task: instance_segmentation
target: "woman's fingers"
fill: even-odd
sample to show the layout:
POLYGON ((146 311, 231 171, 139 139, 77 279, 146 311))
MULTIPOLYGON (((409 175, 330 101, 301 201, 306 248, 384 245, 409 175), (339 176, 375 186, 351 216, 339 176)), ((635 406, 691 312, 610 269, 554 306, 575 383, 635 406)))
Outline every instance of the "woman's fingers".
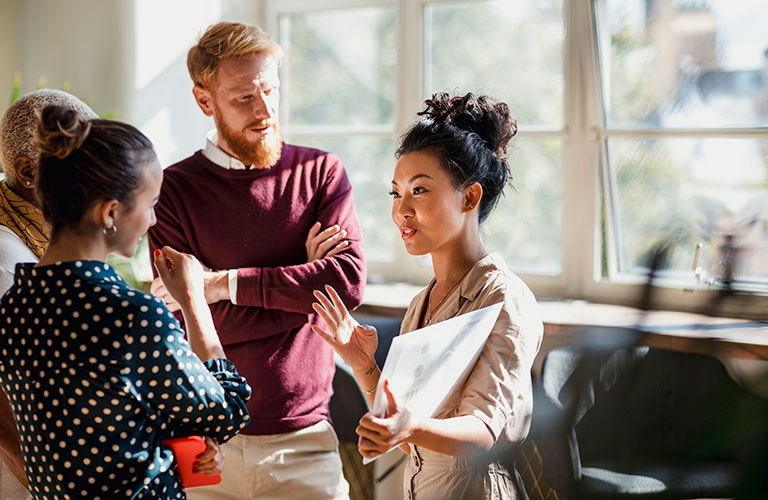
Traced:
POLYGON ((386 436, 379 432, 373 429, 359 425, 358 425, 355 431, 358 436, 369 440, 373 442, 381 442, 385 440, 386 436))
POLYGON ((315 291, 315 296, 320 302, 316 302, 312 304, 312 307, 325 323, 327 328, 335 332, 338 328, 338 322, 335 317, 328 313, 328 309, 323 303, 319 297, 320 292, 315 291))
POLYGON ((315 325, 311 325, 311 329, 323 340, 329 344, 333 347, 335 344, 335 340, 334 336, 322 329, 315 325))
POLYGON ((389 382, 386 378, 383 384, 383 389, 385 394, 387 398, 387 407, 386 416, 390 416, 398 412, 398 404, 391 390, 389 382))
POLYGON ((362 455, 367 458, 373 458, 382 454, 390 450, 389 448, 381 443, 362 437, 358 438, 358 448, 361 454, 362 455))
POLYGON ((196 472, 208 475, 216 475, 220 473, 222 469, 224 461, 224 455, 218 443, 213 439, 207 436, 203 436, 207 447, 205 451, 198 456, 196 461, 193 465, 193 470, 196 472))
POLYGON ((167 281, 170 275, 171 268, 169 266, 169 262, 166 257, 162 250, 158 249, 154 253, 154 265, 157 272, 163 283, 167 281))
POLYGON ((218 452, 217 448, 209 447, 203 453, 198 456, 196 460, 197 464, 206 464, 210 462, 214 458, 218 452))
POLYGON ((338 294, 333 287, 329 285, 325 285, 326 292, 332 300, 335 307, 338 310, 340 315, 340 319, 347 316, 349 313, 338 294))
POLYGON ((207 462, 198 464, 195 468, 196 472, 212 476, 214 476, 221 473, 223 469, 223 461, 220 463, 214 460, 207 462))
MULTIPOLYGON (((344 318, 343 314, 340 312, 327 296, 318 290, 314 290, 314 296, 323 307, 328 315, 333 319, 333 324, 337 327, 341 324, 344 318)), ((329 323, 329 327, 331 326, 329 323)))

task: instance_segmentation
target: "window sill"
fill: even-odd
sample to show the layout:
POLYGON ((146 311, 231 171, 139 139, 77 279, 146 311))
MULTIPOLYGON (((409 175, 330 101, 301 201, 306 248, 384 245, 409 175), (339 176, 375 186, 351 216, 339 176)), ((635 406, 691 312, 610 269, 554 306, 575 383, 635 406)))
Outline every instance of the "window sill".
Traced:
MULTIPOLYGON (((544 344, 541 351, 546 351, 558 345, 578 344, 593 342, 625 342, 688 352, 695 352, 719 356, 768 360, 768 322, 720 317, 712 317, 700 314, 672 311, 643 311, 631 307, 576 301, 538 299, 544 325, 544 344)), ((369 285, 366 289, 363 303, 356 312, 367 314, 402 318, 410 301, 423 287, 404 284, 369 285)))

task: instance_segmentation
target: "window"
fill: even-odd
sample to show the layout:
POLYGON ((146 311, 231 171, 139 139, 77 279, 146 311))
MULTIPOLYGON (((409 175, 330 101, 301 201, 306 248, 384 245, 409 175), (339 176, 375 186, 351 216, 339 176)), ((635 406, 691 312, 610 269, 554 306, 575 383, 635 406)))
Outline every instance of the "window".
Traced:
POLYGON ((768 5, 761 1, 605 0, 574 2, 559 0, 315 0, 267 1, 267 25, 288 53, 282 71, 281 127, 288 140, 332 151, 342 157, 353 184, 373 280, 425 282, 432 273, 427 262, 407 256, 391 223, 388 192, 397 138, 415 119, 424 99, 436 91, 487 93, 507 102, 518 120, 519 132, 509 156, 515 190, 509 190, 484 228, 488 248, 501 253, 539 296, 575 298, 630 304, 638 297, 654 245, 665 240, 671 250, 662 278, 664 307, 693 309, 711 298, 708 289, 728 270, 729 256, 737 255, 732 271, 738 287, 755 292, 768 285, 768 202, 768 34, 759 21, 768 17, 768 5))
POLYGON ((731 275, 737 288, 747 290, 768 290, 768 124, 768 35, 761 20, 768 16, 768 6, 764 2, 704 0, 609 0, 596 4, 602 91, 602 125, 599 133, 603 150, 602 175, 606 238, 603 276, 617 280, 646 272, 646 263, 655 246, 663 241, 669 248, 668 261, 662 276, 672 286, 699 288, 731 275))
POLYGON ((425 3, 423 13, 424 39, 424 83, 422 99, 437 91, 489 94, 509 104, 520 125, 520 137, 514 142, 510 162, 514 183, 524 187, 518 191, 509 190, 483 228, 489 248, 501 252, 508 263, 517 270, 532 273, 558 275, 562 270, 562 150, 564 115, 563 41, 564 25, 562 1, 501 1, 425 3))
POLYGON ((281 127, 288 138, 301 145, 319 148, 337 154, 344 163, 354 189, 356 206, 364 232, 367 260, 390 263, 394 258, 396 234, 386 216, 390 212, 389 186, 394 156, 397 51, 395 27, 395 9, 393 5, 384 5, 279 13, 277 36, 287 54, 281 72, 281 127))

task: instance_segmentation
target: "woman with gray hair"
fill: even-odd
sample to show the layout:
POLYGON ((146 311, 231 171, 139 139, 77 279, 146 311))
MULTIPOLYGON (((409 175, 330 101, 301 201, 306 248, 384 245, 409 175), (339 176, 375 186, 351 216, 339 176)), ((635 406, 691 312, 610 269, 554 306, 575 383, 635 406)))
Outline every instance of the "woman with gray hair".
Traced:
MULTIPOLYGON (((47 105, 68 105, 84 116, 92 118, 98 117, 89 106, 75 96, 63 91, 51 89, 40 89, 26 94, 11 104, 4 114, 0 123, 0 153, 5 179, 0 181, 0 296, 13 284, 14 269, 17 263, 38 261, 48 245, 48 234, 35 190, 40 155, 34 139, 38 116, 47 105)), ((5 394, 0 389, 0 455, 5 463, 0 462, 0 498, 7 499, 29 498, 29 494, 10 477, 11 472, 26 488, 27 484, 23 465, 18 434, 9 403, 5 394)))

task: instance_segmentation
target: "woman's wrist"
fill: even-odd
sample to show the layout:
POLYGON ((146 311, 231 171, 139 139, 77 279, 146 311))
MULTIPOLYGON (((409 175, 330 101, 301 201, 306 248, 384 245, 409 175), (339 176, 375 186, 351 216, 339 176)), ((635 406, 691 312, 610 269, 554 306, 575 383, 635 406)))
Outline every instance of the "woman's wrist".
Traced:
POLYGON ((372 394, 375 390, 381 373, 377 364, 374 358, 370 358, 369 362, 358 368, 353 368, 353 374, 362 390, 366 394, 372 394))
POLYGON ((358 367, 353 367, 353 373, 357 378, 357 376, 366 377, 374 376, 380 373, 378 366, 374 358, 370 358, 367 363, 365 363, 358 367))
POLYGON ((201 292, 188 291, 184 295, 183 299, 179 301, 179 305, 183 313, 197 313, 200 309, 209 307, 205 295, 201 292))

